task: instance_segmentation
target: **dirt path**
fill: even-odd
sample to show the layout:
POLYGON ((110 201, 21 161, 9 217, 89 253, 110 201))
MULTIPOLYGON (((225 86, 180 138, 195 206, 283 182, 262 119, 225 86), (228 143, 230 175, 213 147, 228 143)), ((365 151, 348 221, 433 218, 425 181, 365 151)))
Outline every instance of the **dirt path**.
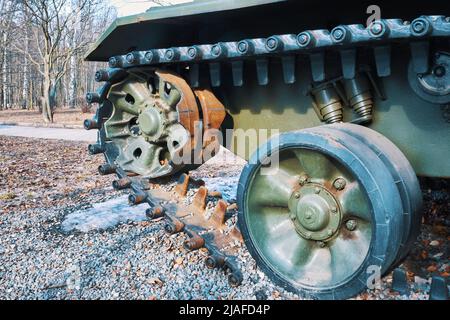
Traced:
POLYGON ((92 142, 96 141, 97 131, 88 131, 81 129, 48 128, 32 127, 18 126, 0 125, 0 135, 8 136, 25 137, 33 138, 52 139, 62 140, 77 141, 83 141, 92 142))

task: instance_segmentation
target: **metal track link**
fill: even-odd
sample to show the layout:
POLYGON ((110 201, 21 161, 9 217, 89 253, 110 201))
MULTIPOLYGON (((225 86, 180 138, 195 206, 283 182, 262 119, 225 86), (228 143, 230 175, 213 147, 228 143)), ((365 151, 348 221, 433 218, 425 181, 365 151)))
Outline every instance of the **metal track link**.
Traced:
POLYGON ((244 278, 234 258, 239 246, 237 242, 242 243, 242 235, 236 226, 229 227, 224 223, 228 205, 224 200, 219 199, 211 216, 207 216, 207 197, 211 195, 201 181, 193 181, 188 174, 182 174, 178 182, 172 191, 165 191, 153 184, 147 179, 142 178, 138 175, 128 173, 117 167, 106 164, 99 167, 99 173, 103 175, 115 173, 119 179, 112 182, 115 189, 130 189, 129 202, 131 206, 146 202, 150 206, 146 211, 146 215, 150 220, 164 218, 166 222, 164 229, 169 234, 184 233, 187 237, 183 247, 189 251, 207 248, 209 255, 205 261, 206 267, 210 269, 217 268, 222 269, 227 275, 230 286, 239 286, 244 278), (185 204, 185 197, 190 186, 200 186, 191 204, 185 204))
POLYGON ((156 66, 178 64, 189 66, 191 82, 191 86, 195 87, 199 86, 199 63, 208 63, 212 87, 220 86, 220 62, 230 62, 233 70, 233 82, 235 86, 242 86, 243 60, 256 60, 256 65, 259 83, 263 85, 267 85, 267 58, 272 57, 280 58, 282 63, 285 82, 291 83, 295 82, 294 68, 296 55, 308 55, 311 63, 313 80, 318 82, 324 80, 324 50, 335 50, 340 52, 344 78, 349 79, 353 78, 355 74, 356 56, 356 48, 362 46, 372 46, 379 77, 385 77, 390 75, 390 44, 409 41, 416 73, 426 72, 428 65, 428 59, 424 56, 428 46, 428 39, 450 37, 450 18, 443 16, 422 16, 410 22, 397 19, 384 19, 376 21, 366 28, 362 24, 340 25, 330 31, 325 29, 304 31, 298 34, 275 35, 267 38, 249 39, 238 41, 196 45, 188 47, 182 47, 136 51, 124 55, 111 57, 109 61, 110 68, 128 68, 140 66, 156 66))

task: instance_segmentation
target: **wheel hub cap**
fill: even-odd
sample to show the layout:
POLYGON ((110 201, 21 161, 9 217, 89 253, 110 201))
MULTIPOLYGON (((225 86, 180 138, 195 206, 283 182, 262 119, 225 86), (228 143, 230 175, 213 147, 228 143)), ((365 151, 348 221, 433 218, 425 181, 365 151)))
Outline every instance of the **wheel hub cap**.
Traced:
POLYGON ((154 136, 160 131, 161 125, 162 120, 158 111, 154 108, 146 108, 139 116, 139 125, 142 132, 148 136, 154 136))
POLYGON ((289 208, 290 206, 291 218, 297 231, 303 238, 311 240, 322 241, 331 239, 338 230, 341 222, 341 215, 338 203, 330 192, 323 186, 316 184, 308 184, 295 193, 291 198, 289 208))

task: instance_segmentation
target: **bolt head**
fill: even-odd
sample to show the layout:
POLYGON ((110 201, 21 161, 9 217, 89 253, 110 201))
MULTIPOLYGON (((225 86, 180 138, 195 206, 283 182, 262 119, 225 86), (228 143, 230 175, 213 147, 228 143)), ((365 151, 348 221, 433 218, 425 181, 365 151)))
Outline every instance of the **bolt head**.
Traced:
POLYGON ((273 38, 269 38, 266 43, 267 47, 272 50, 276 48, 278 43, 277 39, 276 39, 272 37, 273 38))
POLYGON ((192 47, 188 49, 188 56, 191 58, 195 58, 197 54, 197 49, 193 47, 192 47))
POLYGON ((332 213, 337 213, 337 208, 336 207, 332 207, 331 210, 332 213))
POLYGON ((165 56, 166 59, 169 60, 173 59, 175 54, 174 55, 174 51, 171 49, 170 49, 166 51, 165 56))
POLYGON ((145 53, 145 56, 144 56, 147 61, 151 61, 153 58, 153 53, 150 51, 149 51, 145 53))
POLYGON ((112 68, 113 67, 117 66, 118 62, 117 58, 113 57, 112 56, 109 60, 109 64, 112 68))
POLYGON ((133 63, 135 59, 134 55, 133 53, 129 53, 128 55, 127 53, 126 59, 128 63, 133 63))
POLYGON ((301 176, 300 176, 298 181, 299 185, 303 186, 304 185, 308 182, 308 176, 304 175, 303 175, 301 176))
POLYGON ((320 248, 324 248, 326 245, 326 243, 322 241, 318 241, 317 243, 320 248))
POLYGON ((322 190, 318 187, 316 187, 314 191, 315 191, 316 194, 319 194, 321 191, 322 190))
POLYGON ((340 191, 344 189, 346 186, 346 180, 342 178, 337 178, 333 183, 333 185, 335 189, 340 191))
POLYGON ((370 29, 372 33, 372 34, 376 35, 380 35, 383 31, 383 25, 379 22, 375 21, 372 25, 370 29))
POLYGON ((346 227, 349 231, 353 231, 355 230, 357 226, 357 222, 355 220, 351 219, 352 220, 348 220, 345 225, 346 227))
POLYGON ((244 41, 240 41, 242 42, 239 42, 238 47, 238 49, 240 53, 244 53, 247 52, 248 48, 248 44, 244 41))
POLYGON ((425 30, 426 26, 424 22, 420 20, 416 21, 415 21, 412 26, 413 31, 417 33, 421 33, 425 30))
POLYGON ((221 45, 217 45, 217 44, 213 46, 211 50, 212 54, 215 56, 219 56, 221 54, 222 50, 220 46, 221 45))
POLYGON ((299 44, 303 46, 307 45, 308 44, 310 40, 310 36, 306 33, 302 33, 298 35, 297 39, 299 44))
POLYGON ((343 39, 345 34, 343 30, 340 28, 333 30, 332 35, 335 40, 339 40, 338 41, 343 39))
POLYGON ((445 67, 443 66, 438 66, 434 68, 433 72, 436 77, 441 77, 445 76, 446 72, 445 67))
POLYGON ((298 199, 301 197, 301 194, 297 192, 294 194, 294 196, 297 200, 298 199))
POLYGON ((332 229, 328 229, 327 231, 327 235, 330 236, 334 235, 333 234, 333 230, 332 229))

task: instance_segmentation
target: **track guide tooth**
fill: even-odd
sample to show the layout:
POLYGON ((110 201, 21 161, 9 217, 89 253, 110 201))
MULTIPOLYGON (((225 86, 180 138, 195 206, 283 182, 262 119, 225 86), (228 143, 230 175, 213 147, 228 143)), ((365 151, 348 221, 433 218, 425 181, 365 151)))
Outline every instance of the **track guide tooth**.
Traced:
POLYGON ((201 85, 199 84, 200 72, 200 68, 199 64, 193 64, 189 66, 189 76, 190 84, 193 88, 197 88, 201 85))
POLYGON ((318 52, 320 53, 315 53, 310 55, 311 70, 313 79, 315 82, 319 82, 324 81, 326 77, 325 74, 325 60, 324 62, 325 57, 323 52, 318 52))
POLYGON ((216 226, 223 226, 225 223, 225 217, 227 210, 228 204, 223 200, 219 200, 211 217, 212 220, 216 226))
POLYGON ((203 187, 200 187, 195 196, 193 200, 193 204, 197 209, 201 210, 205 210, 206 206, 206 202, 208 194, 208 191, 206 187, 202 186, 203 187))
POLYGON ((232 72, 233 81, 233 85, 238 87, 243 86, 243 75, 244 61, 240 60, 236 61, 231 62, 232 72))
POLYGON ((281 58, 283 73, 283 78, 285 83, 287 84, 291 84, 295 83, 296 79, 295 69, 296 65, 295 66, 296 61, 295 56, 284 56, 281 58))
POLYGON ((256 62, 257 77, 258 83, 259 85, 264 86, 268 84, 269 83, 268 66, 268 59, 257 59, 256 62))
POLYGON ((352 79, 355 77, 356 71, 356 49, 346 49, 340 51, 341 62, 342 66, 342 70, 344 79, 352 79))
POLYGON ((186 196, 188 188, 190 176, 187 174, 183 173, 180 177, 178 182, 174 190, 175 190, 175 192, 181 196, 186 196))
POLYGON ((381 77, 385 77, 390 76, 391 72, 391 48, 388 44, 387 46, 383 46, 375 47, 374 49, 374 53, 377 71, 378 76, 381 77))
POLYGON ((221 84, 221 68, 220 63, 216 62, 212 63, 210 63, 209 66, 210 75, 211 85, 214 87, 219 87, 221 84))

